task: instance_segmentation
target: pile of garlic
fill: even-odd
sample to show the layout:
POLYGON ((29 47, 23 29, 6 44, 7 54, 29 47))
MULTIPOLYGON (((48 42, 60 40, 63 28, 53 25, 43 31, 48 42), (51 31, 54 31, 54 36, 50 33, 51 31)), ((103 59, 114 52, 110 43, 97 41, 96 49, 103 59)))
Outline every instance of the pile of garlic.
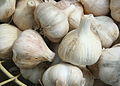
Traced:
POLYGON ((50 0, 0 0, 0 60, 12 60, 20 70, 22 76, 30 81, 35 84, 39 84, 43 86, 104 86, 120 86, 120 79, 119 75, 120 71, 120 62, 119 64, 120 56, 119 52, 120 48, 120 36, 119 32, 120 26, 120 0, 62 0, 58 1, 50 0))

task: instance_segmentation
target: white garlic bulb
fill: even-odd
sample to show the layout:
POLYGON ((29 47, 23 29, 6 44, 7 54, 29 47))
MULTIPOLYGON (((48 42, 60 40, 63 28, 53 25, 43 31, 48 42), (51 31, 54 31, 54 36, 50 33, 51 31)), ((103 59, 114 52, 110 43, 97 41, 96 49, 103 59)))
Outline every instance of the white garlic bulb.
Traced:
POLYGON ((37 27, 36 24, 35 20, 34 19, 34 10, 36 6, 41 2, 37 0, 20 0, 17 5, 17 7, 14 14, 13 19, 14 23, 21 29, 19 30, 24 30, 37 27))
POLYGON ((119 35, 119 31, 118 27, 111 18, 110 18, 106 16, 98 16, 100 17, 95 17, 95 22, 93 24, 97 23, 95 24, 97 24, 96 29, 97 33, 99 36, 101 40, 102 44, 102 46, 106 48, 106 47, 110 47, 115 40, 117 40, 117 39, 119 35))
POLYGON ((67 18, 69 18, 65 15, 70 14, 67 12, 69 12, 75 8, 73 5, 68 8, 64 10, 64 12, 52 4, 50 3, 42 3, 36 8, 35 13, 35 15, 41 25, 41 26, 43 29, 44 35, 48 37, 48 39, 52 41, 53 42, 59 42, 61 39, 62 38, 66 35, 69 29, 69 25, 68 20, 67 18))
POLYGON ((83 75, 80 69, 76 67, 69 64, 64 63, 60 63, 62 64, 59 64, 52 66, 47 69, 43 75, 42 81, 43 81, 44 86, 84 86, 85 84, 85 78, 84 80, 83 75))
POLYGON ((12 56, 12 47, 14 42, 17 38, 20 33, 19 29, 11 25, 7 24, 0 24, 0 58, 5 59, 11 58, 12 56))
POLYGON ((80 1, 83 5, 84 7, 85 13, 90 14, 92 14, 96 16, 100 16, 107 15, 109 11, 109 0, 80 0, 80 1))
POLYGON ((83 67, 80 68, 83 74, 83 78, 84 77, 86 81, 84 86, 93 86, 94 82, 94 78, 92 74, 87 68, 83 67))
MULTIPOLYGON (((98 72, 97 72, 99 76, 99 77, 104 83, 114 86, 119 86, 120 84, 120 75, 119 77, 120 69, 120 64, 119 66, 120 58, 120 52, 119 54, 120 50, 120 44, 118 44, 112 47, 113 48, 104 49, 101 56, 99 61, 97 62, 98 68, 98 72)), ((94 70, 93 71, 94 73, 94 70)))
POLYGON ((99 76, 101 80, 108 84, 115 86, 119 86, 120 84, 120 76, 119 78, 120 68, 119 70, 120 66, 119 64, 120 58, 120 52, 119 54, 120 50, 120 45, 117 45, 109 49, 104 50, 100 58, 99 63, 99 76))
POLYGON ((50 65, 51 64, 47 62, 43 62, 41 63, 34 68, 26 69, 20 69, 20 71, 23 77, 26 79, 30 80, 31 82, 36 84, 39 83, 40 80, 41 82, 43 74, 45 71, 50 65))
POLYGON ((10 17, 11 17, 15 10, 15 8, 16 0, 0 0, 0 21, 8 21, 10 17))
POLYGON ((112 18, 119 22, 120 22, 120 0, 110 0, 110 6, 111 14, 112 18))
POLYGON ((70 28, 70 29, 74 29, 79 28, 80 23, 81 19, 81 17, 82 17, 84 13, 83 12, 83 8, 81 4, 77 2, 78 3, 74 3, 74 4, 76 7, 76 8, 70 15, 68 19, 69 20, 70 28))
POLYGON ((101 42, 97 35, 92 32, 92 25, 93 27, 92 22, 93 20, 92 19, 93 15, 87 15, 83 16, 80 23, 80 27, 77 29, 71 31, 65 36, 60 44, 58 51, 58 53, 61 59, 66 62, 72 63, 72 64, 80 66, 85 65, 91 65, 97 62, 101 54, 102 49, 101 44, 101 42))
POLYGON ((78 1, 74 0, 70 1, 71 0, 62 0, 58 2, 54 5, 63 10, 64 10, 70 6, 71 4, 75 6, 75 9, 71 12, 67 12, 66 14, 68 17, 69 26, 71 30, 74 29, 78 28, 80 23, 81 17, 82 17, 84 13, 83 12, 83 7, 82 6, 78 1), (68 15, 68 13, 69 13, 69 14, 68 15))
POLYGON ((14 55, 13 60, 18 67, 21 68, 30 68, 34 67, 40 63, 41 62, 45 61, 49 61, 51 62, 54 57, 55 53, 54 53, 48 48, 46 44, 42 38, 36 31, 32 30, 26 30, 24 31, 23 31, 19 37, 15 42, 13 47, 13 51, 14 55))

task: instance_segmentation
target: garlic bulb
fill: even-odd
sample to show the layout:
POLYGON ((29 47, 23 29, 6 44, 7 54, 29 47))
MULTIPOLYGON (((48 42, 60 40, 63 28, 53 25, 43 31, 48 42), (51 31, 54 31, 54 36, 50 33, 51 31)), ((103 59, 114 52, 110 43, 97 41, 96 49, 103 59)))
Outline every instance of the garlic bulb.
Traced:
POLYGON ((36 23, 34 19, 34 15, 33 17, 34 13, 34 10, 36 6, 41 2, 37 0, 20 0, 17 5, 17 7, 14 14, 13 19, 14 23, 21 29, 19 30, 24 30, 32 28, 35 28, 36 27, 36 23))
POLYGON ((98 71, 99 69, 98 74, 100 79, 107 84, 114 86, 119 86, 120 84, 120 76, 119 75, 120 71, 119 67, 120 69, 119 61, 120 63, 120 52, 119 54, 120 50, 120 44, 113 46, 112 48, 104 49, 101 56, 99 61, 97 62, 98 66, 98 71))
POLYGON ((120 0, 110 0, 110 6, 111 14, 112 18, 119 22, 120 22, 120 0))
POLYGON ((81 4, 79 3, 75 3, 76 8, 70 15, 68 19, 70 24, 70 29, 74 29, 79 28, 81 17, 82 17, 84 13, 83 12, 83 8, 81 4))
POLYGON ((83 67, 84 68, 80 68, 83 74, 83 78, 84 77, 86 81, 84 86, 93 86, 94 82, 94 78, 92 74, 87 68, 83 67))
POLYGON ((67 16, 68 14, 68 21, 70 25, 70 29, 72 29, 70 30, 78 28, 80 23, 81 17, 82 17, 84 13, 83 12, 83 8, 81 4, 77 1, 73 0, 72 1, 66 0, 62 0, 58 2, 54 5, 63 10, 69 7, 71 4, 75 6, 75 9, 71 12, 68 13, 70 14, 66 13, 67 16))
POLYGON ((109 11, 109 0, 80 0, 80 1, 83 5, 84 7, 85 13, 90 14, 92 14, 96 16, 100 16, 107 15, 109 11))
POLYGON ((14 55, 13 60, 18 67, 21 68, 32 68, 39 64, 40 63, 45 61, 49 61, 51 62, 54 57, 55 54, 48 48, 46 44, 42 38, 38 33, 33 30, 26 30, 22 32, 20 36, 15 42, 14 46, 13 47, 13 51, 14 55))
POLYGON ((35 13, 35 15, 41 25, 42 29, 43 27, 44 35, 48 37, 48 39, 52 41, 53 42, 59 42, 63 36, 64 37, 66 35, 69 29, 69 27, 68 20, 66 15, 70 13, 67 12, 71 12, 71 9, 72 11, 75 7, 72 5, 68 8, 64 10, 64 12, 52 4, 50 3, 42 3, 36 8, 35 13))
POLYGON ((60 63, 62 64, 59 64, 52 66, 47 69, 43 75, 42 81, 43 81, 44 86, 84 86, 85 84, 85 78, 84 80, 83 75, 80 69, 76 67, 69 64, 64 63, 60 63))
POLYGON ((11 25, 7 24, 0 24, 0 58, 5 59, 11 58, 12 56, 12 47, 14 42, 17 38, 20 32, 19 29, 11 25))
POLYGON ((120 58, 120 52, 119 54, 120 49, 120 45, 116 45, 118 46, 115 46, 109 49, 104 50, 100 58, 99 63, 99 76, 101 80, 108 84, 115 86, 119 86, 120 84, 120 76, 119 78, 120 68, 119 70, 120 66, 119 64, 120 58))
POLYGON ((49 67, 50 63, 46 62, 43 62, 41 63, 34 68, 26 69, 20 69, 20 71, 23 77, 26 79, 30 80, 31 82, 36 84, 39 83, 40 80, 41 82, 43 74, 48 67, 49 67))
POLYGON ((66 62, 72 63, 72 64, 80 66, 85 65, 91 65, 97 62, 101 54, 102 49, 101 44, 101 42, 97 35, 92 32, 92 21, 93 21, 92 19, 93 15, 86 15, 84 16, 83 16, 80 23, 80 27, 77 29, 71 31, 65 36, 60 44, 60 45, 58 49, 58 53, 61 59, 66 62))
POLYGON ((96 29, 97 33, 99 36, 101 40, 103 48, 104 47, 110 47, 114 41, 118 38, 119 34, 119 30, 117 26, 112 19, 106 16, 98 16, 100 17, 95 17, 96 20, 95 21, 93 24, 97 23, 95 24, 97 24, 96 29))
POLYGON ((9 20, 9 19, 13 13, 14 13, 15 9, 16 0, 0 0, 0 21, 5 21, 9 20))

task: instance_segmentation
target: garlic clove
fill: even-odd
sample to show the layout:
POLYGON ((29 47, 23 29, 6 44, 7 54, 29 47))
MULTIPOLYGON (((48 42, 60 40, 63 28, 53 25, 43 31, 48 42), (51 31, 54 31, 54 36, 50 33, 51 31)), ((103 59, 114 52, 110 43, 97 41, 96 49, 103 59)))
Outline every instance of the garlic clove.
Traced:
POLYGON ((0 21, 4 21, 2 22, 6 21, 7 22, 10 18, 14 12, 15 10, 15 8, 16 0, 0 0, 0 21))
POLYGON ((60 11, 64 11, 63 12, 67 17, 69 17, 69 16, 75 9, 75 8, 74 4, 69 1, 65 0, 62 0, 58 2, 54 5, 58 8, 62 10, 60 11))
POLYGON ((61 9, 62 11, 63 9, 63 11, 66 15, 67 17, 68 15, 68 19, 70 26, 70 28, 71 30, 79 27, 80 22, 81 18, 82 17, 84 13, 83 12, 83 7, 82 6, 79 2, 75 0, 71 1, 67 0, 62 0, 58 2, 54 5, 57 7, 61 9))
POLYGON ((35 67, 34 68, 26 69, 20 69, 20 71, 23 77, 26 79, 30 80, 31 82, 36 84, 39 83, 40 80, 41 82, 43 74, 50 65, 50 63, 48 62, 43 62, 41 63, 35 67))
POLYGON ((32 28, 37 28, 37 26, 35 25, 37 25, 34 19, 34 10, 37 5, 40 5, 38 4, 42 2, 41 1, 35 0, 20 0, 17 5, 17 7, 13 16, 13 22, 21 29, 19 30, 24 30, 32 28))
POLYGON ((67 85, 66 84, 65 82, 60 80, 56 80, 56 85, 54 86, 69 86, 67 85))
POLYGON ((79 28, 81 17, 85 14, 83 12, 83 8, 81 4, 77 2, 78 3, 75 3, 76 8, 70 15, 68 19, 70 26, 71 31, 73 29, 79 28))
POLYGON ((91 65, 97 62, 101 54, 102 49, 101 44, 101 42, 97 35, 92 32, 92 27, 91 27, 93 19, 92 21, 92 17, 94 16, 90 15, 86 15, 82 17, 82 20, 81 20, 79 29, 76 29, 71 31, 65 36, 60 44, 59 48, 58 49, 58 53, 60 57, 63 61, 68 62, 72 64, 80 66, 87 65, 91 65))
POLYGON ((0 24, 0 59, 10 59, 12 56, 13 51, 12 53, 12 47, 14 42, 17 38, 20 33, 19 29, 11 25, 7 24, 0 24))
POLYGON ((110 47, 115 40, 117 40, 117 39, 119 35, 119 31, 118 27, 111 18, 110 18, 106 16, 98 16, 100 17, 95 17, 95 20, 96 18, 94 25, 96 23, 97 24, 96 29, 97 33, 99 36, 101 40, 102 44, 102 46, 106 48, 106 47, 110 47))
POLYGON ((43 81, 44 86, 84 86, 85 84, 85 78, 84 80, 83 75, 80 69, 76 67, 66 63, 63 63, 59 64, 52 66, 47 69, 43 75, 42 81, 43 81))
POLYGON ((110 6, 111 14, 112 18, 119 22, 120 22, 120 0, 110 0, 110 6))
POLYGON ((84 8, 86 14, 92 14, 96 16, 103 16, 108 14, 109 12, 109 0, 96 0, 98 1, 94 0, 80 0, 80 1, 82 4, 84 8))
POLYGON ((53 42, 59 42, 63 36, 64 37, 66 35, 69 29, 69 25, 68 23, 67 16, 65 16, 65 14, 59 9, 52 4, 50 3, 42 3, 36 8, 35 12, 37 13, 34 13, 37 19, 41 25, 41 26, 43 29, 44 35, 48 37, 48 39, 52 41, 53 42))
POLYGON ((42 38, 36 31, 32 30, 27 30, 23 31, 18 39, 16 40, 14 45, 13 48, 14 55, 13 60, 18 67, 21 68, 32 68, 39 64, 40 63, 45 61, 49 61, 51 62, 53 60, 55 53, 54 53, 48 48, 46 44, 42 38))
POLYGON ((70 6, 63 10, 62 10, 64 14, 68 17, 70 16, 70 15, 75 9, 76 8, 75 5, 71 4, 70 6))

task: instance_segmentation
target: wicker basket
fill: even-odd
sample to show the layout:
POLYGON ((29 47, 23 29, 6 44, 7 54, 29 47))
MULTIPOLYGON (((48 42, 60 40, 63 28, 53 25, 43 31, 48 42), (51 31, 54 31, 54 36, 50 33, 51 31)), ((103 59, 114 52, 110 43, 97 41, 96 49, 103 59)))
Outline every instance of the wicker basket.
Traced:
POLYGON ((10 61, 6 61, 0 60, 0 86, 39 86, 34 84, 33 84, 29 81, 24 79, 20 73, 19 71, 19 67, 18 69, 15 64, 13 63, 15 62, 10 61))

